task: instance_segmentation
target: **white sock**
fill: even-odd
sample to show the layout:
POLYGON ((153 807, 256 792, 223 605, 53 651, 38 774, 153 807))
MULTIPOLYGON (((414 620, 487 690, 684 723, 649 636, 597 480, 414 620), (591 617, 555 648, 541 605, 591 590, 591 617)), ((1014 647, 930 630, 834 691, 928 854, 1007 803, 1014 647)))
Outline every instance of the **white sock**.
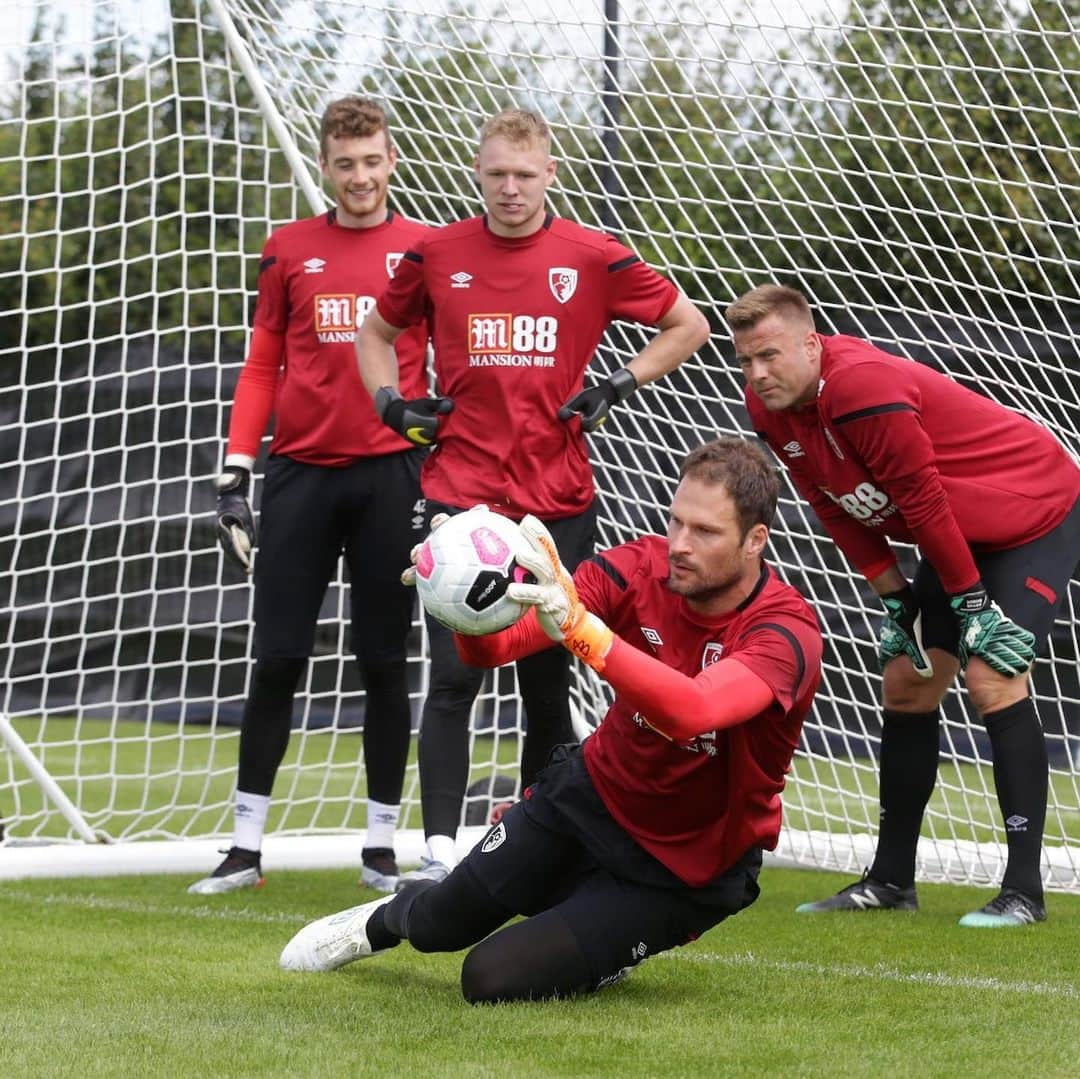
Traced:
POLYGON ((445 865, 452 869, 457 863, 456 846, 454 837, 440 835, 433 835, 426 838, 428 857, 445 865))
POLYGON ((247 850, 260 851, 271 797, 244 792, 237 790, 234 813, 234 832, 233 845, 247 850))
POLYGON ((400 814, 400 805, 383 804, 370 798, 367 801, 367 831, 364 843, 365 848, 393 848, 394 838, 400 814))

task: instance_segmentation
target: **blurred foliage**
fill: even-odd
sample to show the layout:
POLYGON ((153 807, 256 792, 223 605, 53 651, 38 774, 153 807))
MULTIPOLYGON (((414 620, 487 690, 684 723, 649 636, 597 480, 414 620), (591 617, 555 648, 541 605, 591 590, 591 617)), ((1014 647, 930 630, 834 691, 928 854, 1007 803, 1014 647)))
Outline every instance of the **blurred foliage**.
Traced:
MULTIPOLYGON (((606 138, 602 62, 551 55, 539 28, 496 26, 466 0, 440 19, 389 11, 367 37, 381 42, 354 87, 388 102, 402 159, 392 198, 405 214, 434 223, 480 212, 470 168, 482 120, 507 104, 534 107, 551 118, 560 165, 555 210, 594 226, 613 219, 619 236, 710 308, 764 279, 801 283, 820 300, 872 307, 980 311, 1003 300, 1073 305, 1077 300, 1080 115, 1076 95, 1079 0, 1037 4, 1015 11, 995 0, 869 0, 848 10, 843 29, 790 30, 764 60, 750 55, 736 24, 710 26, 709 36, 646 21, 648 5, 626 1, 623 15, 634 31, 621 53, 616 139, 606 138)), ((22 302, 0 314, 0 338, 33 348, 154 333, 160 328, 244 327, 255 261, 268 229, 297 211, 296 181, 261 119, 248 82, 233 72, 221 36, 200 25, 197 0, 173 0, 170 29, 151 42, 135 42, 102 26, 89 53, 53 54, 48 23, 40 16, 20 72, 22 93, 1 107, 0 190, 22 195, 0 199, 0 282, 22 302)), ((333 87, 344 29, 330 13, 317 31, 289 31, 288 61, 310 87, 333 87)), ((300 148, 313 153, 312 131, 305 130, 300 148)))

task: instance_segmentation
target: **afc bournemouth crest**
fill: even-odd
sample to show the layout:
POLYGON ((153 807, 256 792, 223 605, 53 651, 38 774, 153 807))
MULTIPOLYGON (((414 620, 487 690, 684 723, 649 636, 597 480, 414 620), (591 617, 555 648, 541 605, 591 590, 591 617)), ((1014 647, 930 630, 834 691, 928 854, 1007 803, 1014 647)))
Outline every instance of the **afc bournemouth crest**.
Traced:
POLYGON ((575 293, 578 281, 578 271, 572 268, 560 267, 551 267, 549 271, 549 284, 552 294, 559 303, 564 304, 568 302, 575 293))
POLYGON ((719 661, 722 654, 723 645, 716 642, 708 642, 705 646, 702 657, 702 670, 719 661))
POLYGON ((392 278, 405 253, 402 252, 387 252, 385 258, 385 266, 388 277, 392 278))

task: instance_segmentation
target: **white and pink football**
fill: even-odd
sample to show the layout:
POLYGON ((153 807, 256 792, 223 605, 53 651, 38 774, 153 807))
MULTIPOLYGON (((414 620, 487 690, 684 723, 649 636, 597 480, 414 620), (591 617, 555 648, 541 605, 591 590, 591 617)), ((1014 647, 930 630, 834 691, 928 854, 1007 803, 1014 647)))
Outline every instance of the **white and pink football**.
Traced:
POLYGON ((478 506, 451 517, 430 535, 419 551, 415 567, 417 590, 424 610, 443 625, 465 635, 483 635, 504 629, 520 619, 527 608, 505 595, 509 583, 532 580, 532 576, 516 562, 516 554, 523 542, 518 525, 514 521, 478 506))

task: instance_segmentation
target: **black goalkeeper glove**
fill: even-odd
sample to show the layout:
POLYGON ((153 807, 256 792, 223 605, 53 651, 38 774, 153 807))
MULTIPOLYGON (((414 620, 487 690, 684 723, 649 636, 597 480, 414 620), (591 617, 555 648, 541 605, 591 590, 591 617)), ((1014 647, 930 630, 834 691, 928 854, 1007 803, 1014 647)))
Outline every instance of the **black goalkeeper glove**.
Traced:
POLYGON ((1034 659, 1034 635, 1005 616, 997 604, 990 599, 981 581, 977 581, 973 587, 962 593, 950 596, 950 606, 957 619, 959 636, 959 657, 962 669, 966 667, 970 658, 975 655, 1000 674, 1011 677, 1024 673, 1034 659))
POLYGON ((580 415, 582 431, 592 432, 599 428, 606 420, 611 407, 615 404, 625 400, 635 392, 638 387, 637 379, 627 367, 616 372, 603 382, 580 391, 561 406, 557 414, 560 421, 567 422, 575 415, 580 415))
POLYGON ((374 398, 375 409, 381 421, 417 446, 426 447, 432 445, 436 440, 439 424, 439 416, 447 414, 453 410, 453 401, 447 397, 428 397, 405 400, 395 388, 385 386, 378 389, 374 398))
POLYGON ((921 612, 911 587, 906 584, 902 589, 880 596, 887 612, 879 637, 879 661, 883 670, 889 661, 902 655, 908 655, 917 674, 928 679, 934 674, 931 661, 923 646, 921 630, 922 623, 921 612))
POLYGON ((251 470, 237 466, 228 466, 214 482, 217 493, 217 507, 216 511, 218 539, 227 559, 248 575, 252 572, 251 552, 255 542, 255 526, 249 499, 251 470))

